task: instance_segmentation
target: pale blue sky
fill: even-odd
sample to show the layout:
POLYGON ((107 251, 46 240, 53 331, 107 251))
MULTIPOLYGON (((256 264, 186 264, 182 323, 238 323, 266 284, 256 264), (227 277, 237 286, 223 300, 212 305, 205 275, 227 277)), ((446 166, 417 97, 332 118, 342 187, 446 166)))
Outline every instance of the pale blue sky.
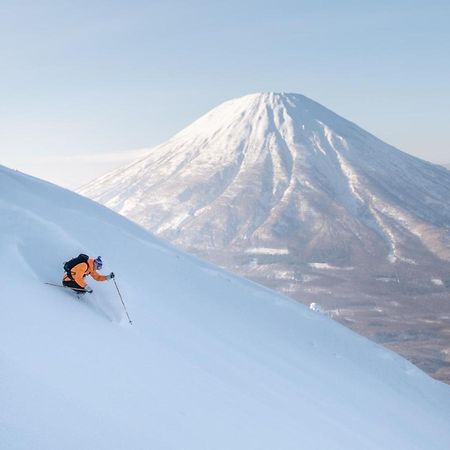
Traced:
POLYGON ((450 162, 448 131, 450 120, 450 2, 446 1, 231 1, 78 1, 0 0, 0 163, 73 187, 136 155, 129 151, 158 144, 222 101, 250 93, 264 91, 298 92, 310 97, 404 151, 435 162, 450 162))

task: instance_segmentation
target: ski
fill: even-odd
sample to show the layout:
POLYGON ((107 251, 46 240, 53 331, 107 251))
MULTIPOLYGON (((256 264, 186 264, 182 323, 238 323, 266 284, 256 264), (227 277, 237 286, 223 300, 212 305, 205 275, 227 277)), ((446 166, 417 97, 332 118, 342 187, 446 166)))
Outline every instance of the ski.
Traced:
POLYGON ((57 284, 46 282, 44 283, 47 285, 53 286, 61 288, 75 290, 73 291, 87 292, 89 292, 84 289, 80 288, 75 288, 67 286, 57 284))

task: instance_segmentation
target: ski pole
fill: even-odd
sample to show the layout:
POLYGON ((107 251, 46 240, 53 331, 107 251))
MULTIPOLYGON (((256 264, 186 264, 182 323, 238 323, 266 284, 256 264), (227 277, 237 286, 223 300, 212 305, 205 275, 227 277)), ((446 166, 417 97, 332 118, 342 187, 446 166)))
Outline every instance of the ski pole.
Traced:
POLYGON ((132 324, 132 322, 128 313, 124 302, 122 298, 122 296, 115 280, 115 278, 113 278, 114 283, 116 288, 121 301, 127 316, 130 324, 132 324))

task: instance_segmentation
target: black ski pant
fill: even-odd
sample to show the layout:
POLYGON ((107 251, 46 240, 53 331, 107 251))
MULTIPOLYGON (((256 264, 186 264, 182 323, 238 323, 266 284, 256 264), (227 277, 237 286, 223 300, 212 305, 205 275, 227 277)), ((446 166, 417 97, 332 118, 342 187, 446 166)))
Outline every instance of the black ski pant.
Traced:
POLYGON ((78 294, 83 294, 85 293, 84 288, 80 286, 73 280, 64 280, 63 283, 63 285, 70 288, 74 288, 74 292, 75 292, 78 294), (84 291, 81 291, 82 290, 84 291))

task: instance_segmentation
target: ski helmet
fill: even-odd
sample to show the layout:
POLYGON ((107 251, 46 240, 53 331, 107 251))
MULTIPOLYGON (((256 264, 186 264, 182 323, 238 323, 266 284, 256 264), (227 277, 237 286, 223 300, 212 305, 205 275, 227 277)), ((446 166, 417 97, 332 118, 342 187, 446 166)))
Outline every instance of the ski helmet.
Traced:
POLYGON ((94 266, 95 268, 100 270, 101 269, 103 264, 102 261, 101 256, 99 256, 95 259, 94 260, 94 266))

